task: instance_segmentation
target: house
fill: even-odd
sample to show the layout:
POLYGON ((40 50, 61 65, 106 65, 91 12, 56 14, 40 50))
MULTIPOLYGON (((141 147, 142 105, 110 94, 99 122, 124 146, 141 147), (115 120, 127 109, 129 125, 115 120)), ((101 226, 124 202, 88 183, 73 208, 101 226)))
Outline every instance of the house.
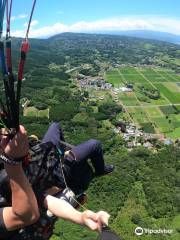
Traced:
POLYGON ((132 142, 128 142, 127 144, 127 148, 133 148, 134 147, 134 143, 132 142))
POLYGON ((173 141, 170 139, 165 139, 164 141, 164 145, 173 145, 173 141))
POLYGON ((133 90, 131 88, 123 87, 118 88, 123 92, 132 92, 133 90))
POLYGON ((153 145, 149 142, 145 142, 143 145, 144 147, 149 148, 153 148, 153 145))

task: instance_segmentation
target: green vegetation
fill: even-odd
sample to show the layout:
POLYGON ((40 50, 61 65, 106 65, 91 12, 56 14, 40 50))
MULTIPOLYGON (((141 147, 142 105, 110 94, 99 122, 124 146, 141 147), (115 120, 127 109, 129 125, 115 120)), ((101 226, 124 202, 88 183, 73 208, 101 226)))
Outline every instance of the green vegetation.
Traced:
POLYGON ((152 123, 147 122, 145 123, 140 122, 140 126, 141 125, 144 132, 149 133, 155 133, 155 130, 152 124, 152 123))
POLYGON ((41 110, 36 109, 38 108, 32 107, 28 107, 24 109, 24 116, 29 117, 40 117, 45 118, 43 117, 49 118, 49 109, 41 110))
POLYGON ((161 106, 160 109, 164 114, 164 115, 168 115, 178 113, 178 109, 177 111, 176 107, 172 106, 161 106))
POLYGON ((112 84, 113 84, 114 87, 118 87, 123 86, 125 82, 124 80, 117 70, 112 70, 114 71, 110 71, 106 73, 106 81, 112 84))
MULTIPOLYGON (((124 146, 124 141, 120 135, 114 133, 113 129, 118 121, 132 120, 143 128, 145 132, 164 132, 168 137, 179 138, 180 128, 180 111, 179 100, 179 87, 180 78, 178 74, 179 70, 178 54, 179 46, 155 41, 141 40, 135 38, 103 35, 73 34, 61 34, 46 40, 31 39, 31 50, 28 56, 22 92, 22 97, 31 101, 26 114, 26 109, 20 109, 25 115, 21 117, 21 121, 26 127, 29 134, 35 134, 39 137, 43 136, 51 121, 60 121, 64 130, 66 140, 74 145, 91 138, 95 138, 103 142, 106 162, 115 164, 116 170, 112 175, 94 179, 88 191, 89 202, 86 207, 95 211, 102 209, 107 211, 111 214, 110 225, 119 235, 128 240, 137 240, 134 231, 137 226, 153 229, 173 229, 173 235, 153 235, 154 239, 178 240, 179 234, 180 213, 179 170, 180 149, 172 146, 168 147, 163 146, 155 153, 141 147, 129 152, 124 146), (132 83, 134 92, 113 94, 111 90, 88 90, 84 91, 76 86, 76 79, 79 73, 92 76, 102 76, 116 87, 126 86, 127 83, 132 83), (160 92, 159 100, 154 100, 145 95, 139 86, 143 86, 150 91, 160 92), (139 67, 133 67, 126 64, 139 64, 139 67), (47 106, 46 110, 39 110, 35 107, 41 108, 47 106), (123 104, 127 112, 122 111, 123 104), (163 55, 168 55, 168 58, 163 58, 163 55), (102 101, 98 98, 103 96, 102 101), (163 65, 163 68, 156 65, 163 65), (143 68, 141 64, 146 64, 143 68)), ((97 234, 76 225, 60 220, 56 224, 54 234, 51 239, 55 240, 63 238, 75 240, 91 240, 96 239, 97 234)), ((13 39, 13 46, 14 66, 17 67, 19 53, 20 39, 13 39)), ((151 235, 144 235, 138 239, 145 240, 153 239, 151 235)))
POLYGON ((180 101, 180 93, 176 92, 178 93, 175 94, 169 90, 166 86, 162 84, 156 83, 155 85, 157 89, 165 95, 165 97, 167 97, 169 101, 173 104, 179 103, 180 101))

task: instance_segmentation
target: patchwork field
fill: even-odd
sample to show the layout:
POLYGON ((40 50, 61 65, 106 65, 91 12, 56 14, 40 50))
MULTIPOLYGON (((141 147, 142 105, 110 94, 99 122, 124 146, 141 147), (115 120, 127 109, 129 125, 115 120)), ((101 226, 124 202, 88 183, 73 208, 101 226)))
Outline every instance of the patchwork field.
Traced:
POLYGON ((36 109, 38 108, 32 107, 28 107, 24 108, 23 116, 24 114, 24 116, 33 117, 40 117, 45 118, 43 117, 49 118, 49 109, 41 110, 36 109))
POLYGON ((176 74, 173 70, 154 67, 123 67, 114 69, 106 73, 106 81, 111 82, 115 88, 126 86, 130 83, 133 87, 133 92, 129 93, 125 92, 120 92, 116 97, 119 101, 129 113, 129 114, 135 123, 143 127, 144 131, 149 132, 164 133, 165 136, 175 139, 180 138, 180 75, 176 74), (150 92, 150 95, 159 93, 159 94, 157 99, 150 96, 149 95, 150 92))

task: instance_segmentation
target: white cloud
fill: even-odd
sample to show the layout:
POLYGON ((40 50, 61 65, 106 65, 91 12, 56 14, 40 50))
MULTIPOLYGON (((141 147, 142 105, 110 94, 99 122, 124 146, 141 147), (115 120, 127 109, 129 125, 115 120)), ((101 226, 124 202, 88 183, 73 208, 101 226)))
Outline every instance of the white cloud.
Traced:
POLYGON ((11 17, 11 21, 14 21, 18 19, 23 19, 28 17, 28 15, 26 14, 20 14, 17 16, 13 16, 11 17))
MULTIPOLYGON (((31 25, 31 27, 35 26, 39 24, 39 21, 37 20, 32 20, 31 25)), ((24 26, 27 27, 28 25, 27 21, 25 24, 24 22, 24 26)))
POLYGON ((19 19, 23 19, 28 17, 28 15, 26 14, 21 14, 16 17, 19 19))
MULTIPOLYGON (((110 31, 133 30, 150 30, 166 32, 172 33, 180 35, 180 19, 167 18, 163 17, 143 16, 129 16, 125 17, 119 17, 108 19, 104 19, 90 22, 84 21, 78 22, 71 25, 66 25, 62 23, 58 22, 53 25, 49 26, 45 26, 37 29, 31 28, 30 37, 46 37, 54 35, 59 33, 66 32, 97 32, 110 31)), ((22 31, 11 32, 13 36, 23 37, 21 36, 22 31)), ((34 21, 34 26, 38 24, 37 20, 34 21)))

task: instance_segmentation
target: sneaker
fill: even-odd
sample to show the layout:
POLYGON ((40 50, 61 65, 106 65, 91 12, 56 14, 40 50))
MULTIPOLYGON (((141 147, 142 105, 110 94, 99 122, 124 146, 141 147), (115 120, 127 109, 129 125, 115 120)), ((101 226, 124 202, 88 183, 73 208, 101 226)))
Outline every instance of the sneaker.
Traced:
POLYGON ((115 166, 111 164, 107 164, 106 166, 105 164, 104 175, 109 174, 114 171, 115 167, 115 166))
POLYGON ((104 168, 104 171, 101 173, 95 173, 95 176, 101 176, 109 174, 113 172, 115 168, 115 166, 111 164, 106 164, 104 168))

